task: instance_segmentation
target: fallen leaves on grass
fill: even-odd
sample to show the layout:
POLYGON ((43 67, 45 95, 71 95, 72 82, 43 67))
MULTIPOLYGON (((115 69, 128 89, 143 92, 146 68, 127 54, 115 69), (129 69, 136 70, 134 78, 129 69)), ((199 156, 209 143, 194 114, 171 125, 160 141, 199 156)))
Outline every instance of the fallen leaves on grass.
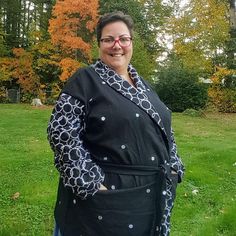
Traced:
POLYGON ((200 191, 196 189, 195 188, 192 192, 193 195, 197 195, 199 192, 200 191))
POLYGON ((19 198, 20 194, 21 193, 18 192, 14 193, 11 197, 11 199, 16 200, 19 198))

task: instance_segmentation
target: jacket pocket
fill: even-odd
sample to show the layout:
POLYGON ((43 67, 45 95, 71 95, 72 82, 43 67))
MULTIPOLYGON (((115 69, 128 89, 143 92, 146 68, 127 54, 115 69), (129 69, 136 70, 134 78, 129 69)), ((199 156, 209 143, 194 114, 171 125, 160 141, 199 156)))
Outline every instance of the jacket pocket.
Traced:
POLYGON ((157 219, 161 216, 157 216, 158 210, 161 206, 157 205, 161 202, 158 198, 157 194, 160 190, 155 182, 147 185, 128 189, 99 191, 92 197, 79 203, 78 208, 78 223, 83 236, 144 236, 150 236, 154 235, 153 232, 157 225, 157 219))

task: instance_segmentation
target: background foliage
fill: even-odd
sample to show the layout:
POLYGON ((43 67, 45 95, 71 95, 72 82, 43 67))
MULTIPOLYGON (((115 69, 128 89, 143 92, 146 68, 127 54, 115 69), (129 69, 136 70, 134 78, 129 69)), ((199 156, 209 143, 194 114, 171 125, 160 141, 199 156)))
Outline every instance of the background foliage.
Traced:
POLYGON ((162 99, 165 104, 173 111, 182 112, 188 109, 193 109, 197 110, 205 108, 208 98, 207 93, 208 85, 203 83, 199 82, 197 74, 195 74, 191 71, 187 69, 182 69, 181 65, 178 60, 178 58, 175 58, 168 67, 169 68, 163 67, 158 73, 160 80, 156 82, 155 88, 158 94, 162 99))
MULTIPOLYGON (((1 93, 10 88, 16 88, 21 90, 21 100, 30 102, 33 97, 40 97, 44 103, 53 103, 61 88, 70 75, 80 67, 88 65, 98 57, 95 36, 95 27, 99 16, 110 11, 120 10, 132 16, 135 23, 134 53, 132 63, 143 77, 156 87, 158 92, 170 90, 169 81, 175 81, 175 85, 171 89, 174 93, 160 93, 161 98, 169 103, 177 111, 185 108, 202 107, 204 102, 197 102, 198 106, 192 103, 201 92, 194 92, 193 90, 202 91, 202 86, 196 79, 203 78, 211 81, 208 94, 208 102, 221 112, 235 112, 235 97, 236 77, 234 72, 236 65, 235 59, 236 47, 236 25, 235 0, 220 1, 216 0, 188 0, 183 6, 183 1, 179 0, 170 1, 156 0, 133 0, 129 1, 121 0, 114 1, 108 0, 84 1, 60 0, 12 0, 8 1, 0 0, 0 87, 1 93), (218 68, 233 72, 224 77, 225 85, 221 82, 216 85, 215 80, 218 68), (183 94, 187 95, 185 90, 187 83, 195 88, 188 93, 187 104, 181 105, 183 94), (188 77, 193 79, 184 82, 186 71, 190 74, 188 77), (169 94, 175 94, 175 104, 173 99, 167 98, 169 94), (178 75, 170 71, 178 67, 178 75), (22 52, 17 57, 16 52, 22 52)), ((1 101, 6 101, 7 96, 1 96, 1 101)))

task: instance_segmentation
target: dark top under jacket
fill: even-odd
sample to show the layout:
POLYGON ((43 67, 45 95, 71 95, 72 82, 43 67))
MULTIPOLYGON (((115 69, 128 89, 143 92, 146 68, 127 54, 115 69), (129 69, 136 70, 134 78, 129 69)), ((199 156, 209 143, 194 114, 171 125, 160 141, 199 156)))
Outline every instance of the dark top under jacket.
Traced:
POLYGON ((183 165, 177 154, 173 133, 171 127, 171 111, 162 103, 157 95, 151 88, 137 73, 133 67, 129 64, 128 71, 136 87, 132 86, 102 62, 98 60, 94 65, 78 70, 67 82, 52 113, 48 128, 48 138, 55 155, 55 165, 60 173, 60 177, 57 200, 55 210, 55 219, 63 236, 147 236, 168 235, 170 230, 170 215, 173 203, 177 181, 181 181, 183 174, 183 165), (175 180, 171 174, 171 169, 175 170, 178 174, 175 180), (98 190, 101 184, 108 188, 104 191, 98 190))

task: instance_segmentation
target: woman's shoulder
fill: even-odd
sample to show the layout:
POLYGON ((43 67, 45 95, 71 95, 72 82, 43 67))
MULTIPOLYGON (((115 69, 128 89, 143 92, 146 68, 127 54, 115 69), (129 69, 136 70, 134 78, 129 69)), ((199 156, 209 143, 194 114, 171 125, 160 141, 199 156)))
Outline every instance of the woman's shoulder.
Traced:
POLYGON ((86 95, 89 91, 90 86, 91 88, 91 82, 95 80, 96 74, 92 66, 85 66, 87 67, 82 67, 75 71, 73 75, 66 81, 64 86, 62 90, 62 93, 65 93, 76 97, 79 96, 86 96, 86 95))
POLYGON ((76 70, 68 79, 65 84, 66 85, 68 85, 75 86, 80 84, 81 86, 84 82, 85 84, 88 80, 88 78, 93 78, 95 76, 94 72, 94 68, 93 70, 92 66, 85 66, 87 67, 82 67, 76 70))

